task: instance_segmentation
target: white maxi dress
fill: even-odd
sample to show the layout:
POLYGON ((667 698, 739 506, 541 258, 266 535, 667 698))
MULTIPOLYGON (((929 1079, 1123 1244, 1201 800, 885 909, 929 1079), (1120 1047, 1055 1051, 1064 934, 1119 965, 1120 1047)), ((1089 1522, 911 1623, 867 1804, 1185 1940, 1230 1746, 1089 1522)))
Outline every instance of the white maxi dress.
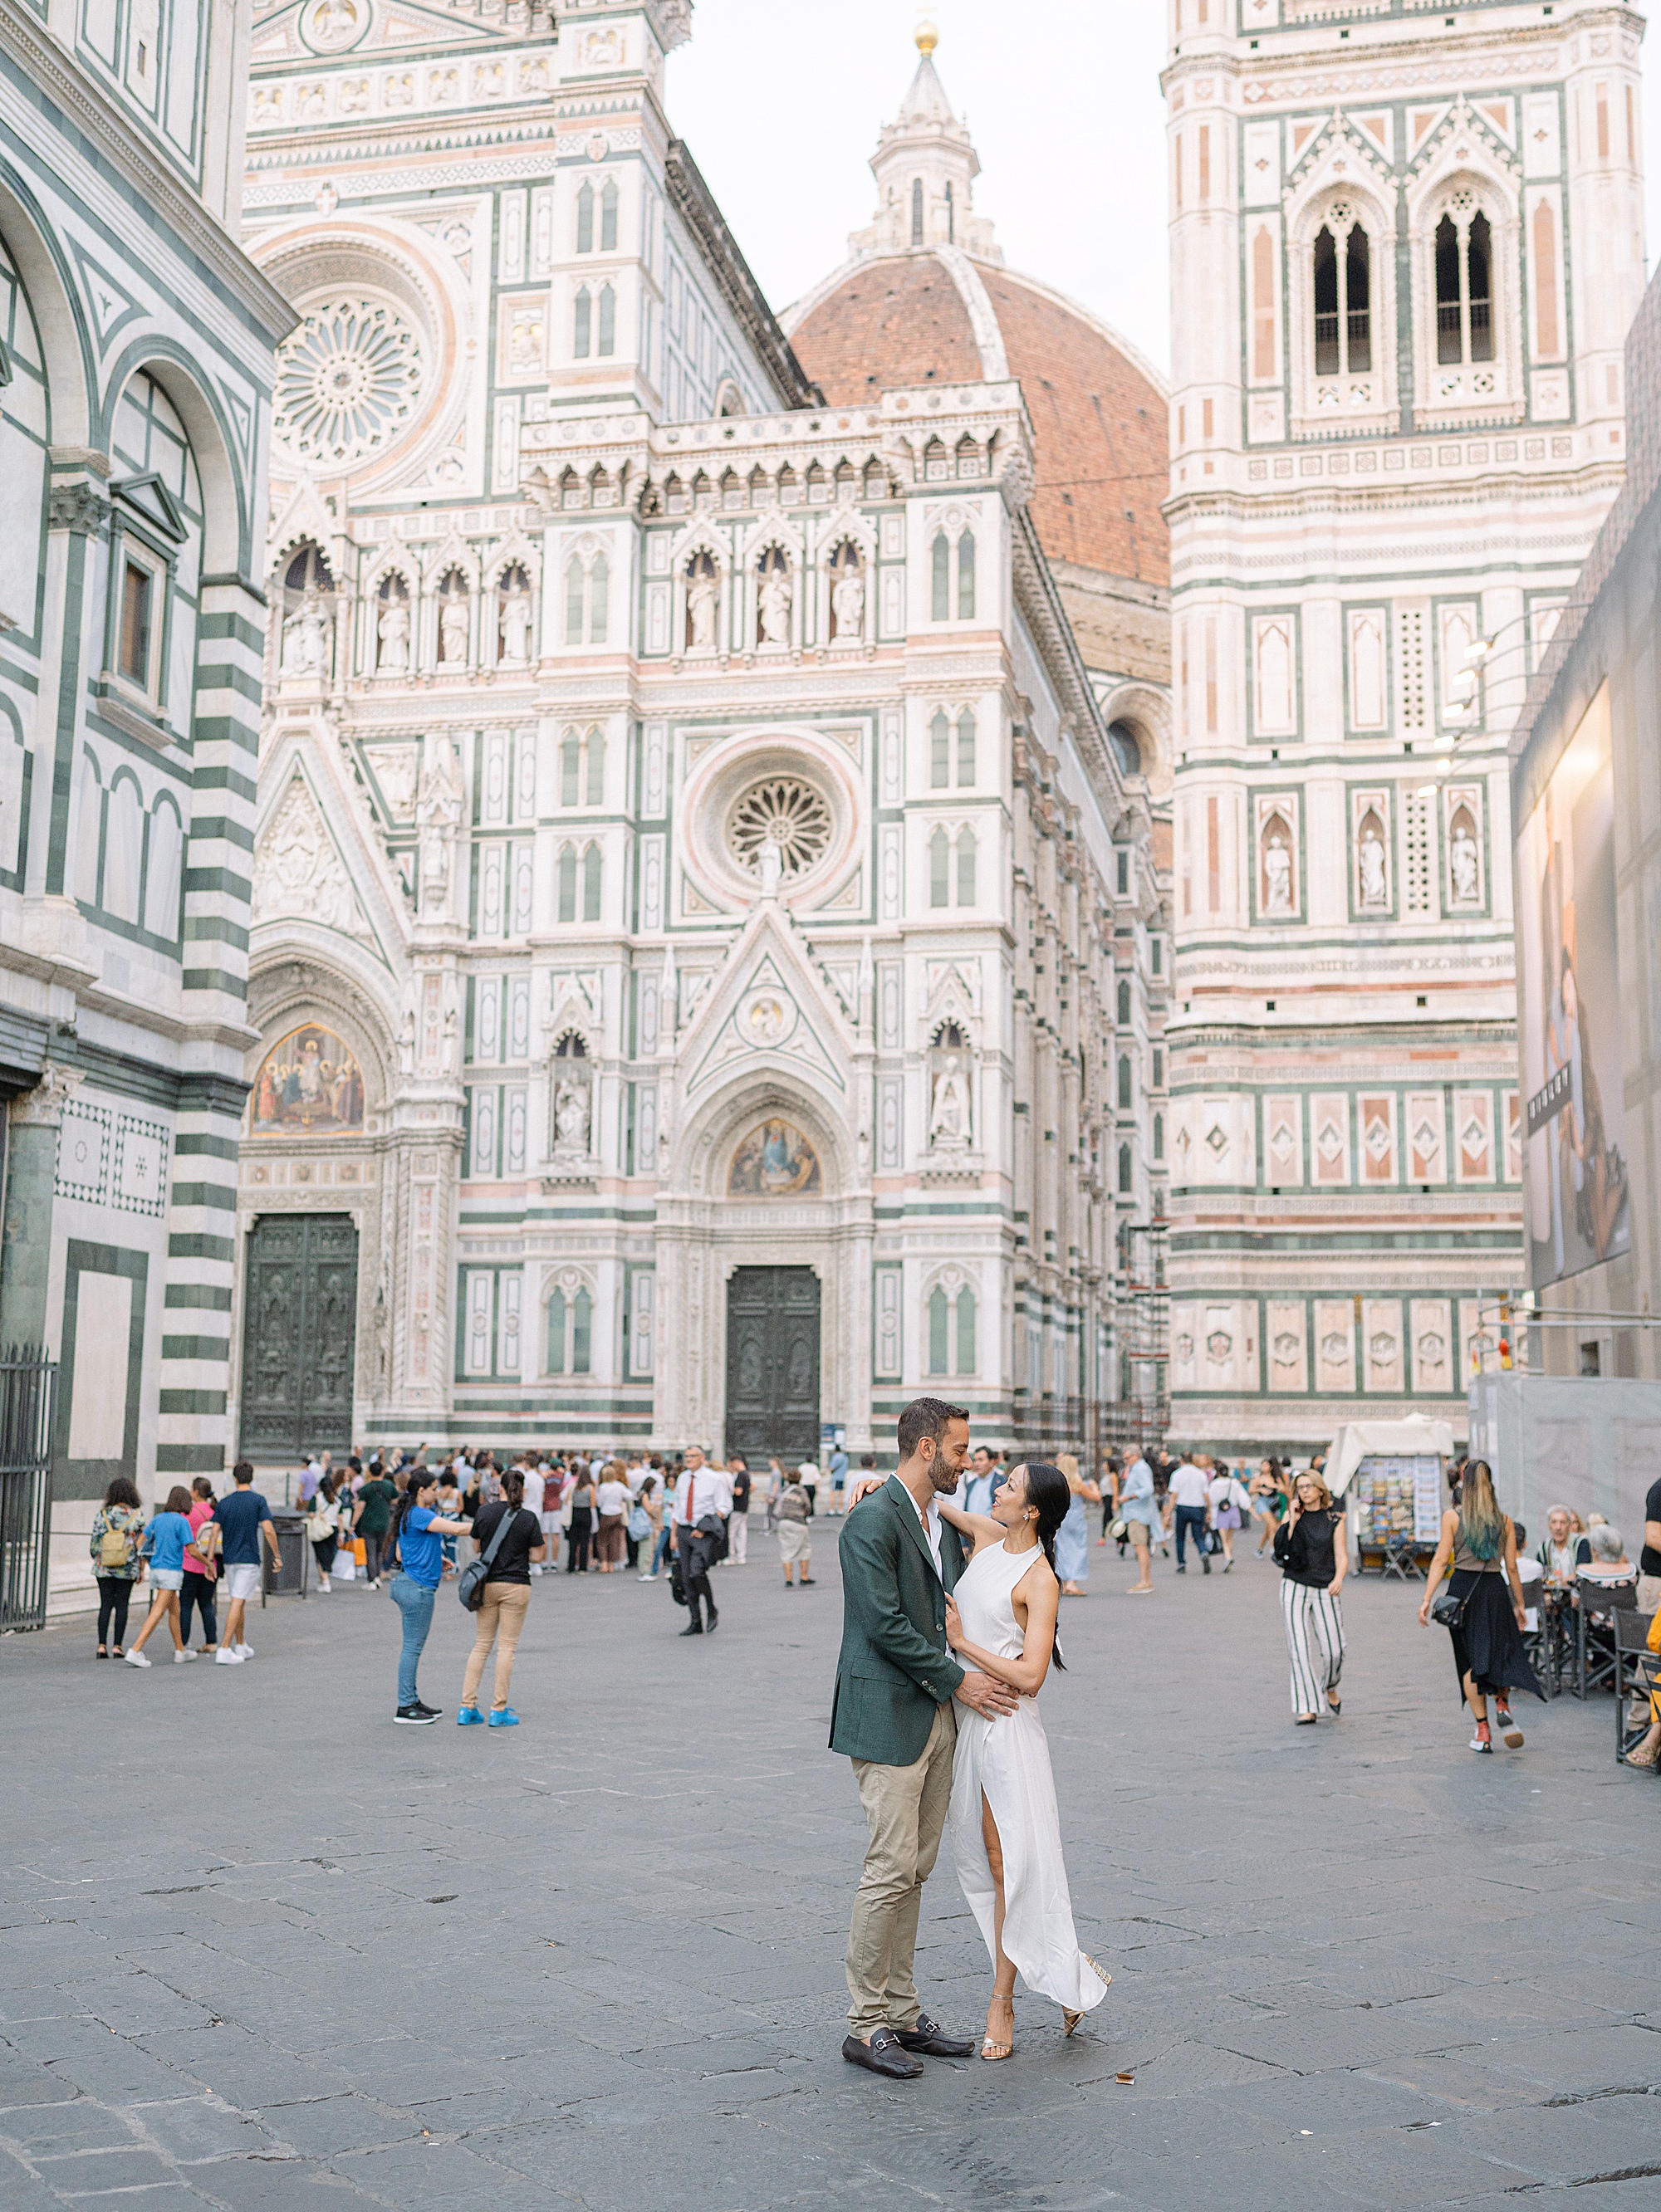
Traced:
MULTIPOLYGON (((1061 1840, 1058 1810, 1047 1739, 1034 1698, 1023 1695, 1013 1714, 989 1721, 960 1705, 949 1824, 959 1881, 995 1964, 995 1887, 981 1825, 983 1791, 995 1823, 1004 1859, 1005 1902, 1002 1947, 1031 1991, 1078 2013, 1093 2008, 1106 1994, 1107 1981, 1078 1947, 1061 1840)), ((1000 1658, 1019 1658, 1025 1641, 1012 1604, 1013 1589, 1041 1554, 1031 1548, 1013 1554, 1001 1544, 983 1548, 970 1560, 953 1593, 967 1640, 1000 1658)))

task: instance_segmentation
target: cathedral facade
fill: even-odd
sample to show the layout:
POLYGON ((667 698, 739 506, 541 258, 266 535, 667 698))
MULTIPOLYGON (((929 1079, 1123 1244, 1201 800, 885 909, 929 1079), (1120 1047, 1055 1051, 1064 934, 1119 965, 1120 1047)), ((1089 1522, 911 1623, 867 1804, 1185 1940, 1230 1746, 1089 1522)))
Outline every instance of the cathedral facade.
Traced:
POLYGON ((837 281, 776 320, 663 106, 663 58, 691 27, 682 0, 445 10, 399 0, 301 0, 256 13, 244 235, 301 319, 278 362, 269 577, 272 602, 253 879, 251 1094, 240 1153, 233 1419, 241 1449, 268 1462, 350 1440, 705 1443, 800 1455, 831 1425, 865 1445, 919 1389, 946 1390, 1006 1436, 1124 1388, 1129 1227, 1163 1212, 1170 732, 1163 523, 1143 484, 1099 487, 1095 436, 1121 454, 1164 437, 1165 392, 1123 343, 1056 295, 1007 276, 971 201, 975 160, 928 52, 875 161, 882 210, 837 281), (1096 403, 1090 429, 1044 381, 1046 347, 1096 403), (896 284, 928 296, 934 319, 879 311, 896 284))
POLYGON ((1171 0, 1168 98, 1173 293, 1171 536, 1175 739, 1171 1380, 1176 1435, 1223 1444, 1325 1442, 1336 1419, 1415 1407, 1459 1413, 1469 1371, 1494 1347, 1501 1295, 1524 1284, 1507 739, 1532 672, 1625 468, 1622 342, 1644 284, 1637 16, 1627 8, 1571 0, 1528 15, 1479 0, 1343 7, 1306 0, 1171 0))
POLYGON ((265 489, 274 348, 294 317, 236 244, 246 35, 234 12, 181 0, 167 8, 44 1, 0 22, 0 1099, 4 1099, 4 1217, 0 1244, 0 1340, 7 1348, 0 1622, 21 1626, 39 1596, 36 1508, 24 1471, 42 1444, 52 1461, 54 1584, 88 1583, 86 1540, 98 1499, 113 1476, 168 1486, 225 1464, 236 1154, 246 1089, 248 895, 265 618, 265 489), (58 1369, 55 1428, 29 1436, 16 1360, 43 1356, 58 1369))

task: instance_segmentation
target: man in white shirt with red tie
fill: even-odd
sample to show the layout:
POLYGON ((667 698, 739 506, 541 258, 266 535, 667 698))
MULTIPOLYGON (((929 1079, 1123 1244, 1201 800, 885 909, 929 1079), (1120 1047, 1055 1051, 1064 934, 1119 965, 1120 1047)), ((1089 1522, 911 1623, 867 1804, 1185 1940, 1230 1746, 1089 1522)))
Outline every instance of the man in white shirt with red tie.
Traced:
POLYGON ((721 1545, 721 1524, 733 1510, 731 1480, 722 1470, 709 1466, 703 1449, 696 1444, 686 1447, 684 1469, 673 1501, 671 1525, 671 1553, 680 1559, 683 1586, 690 1618, 684 1637, 706 1633, 699 1607, 707 1616, 707 1633, 715 1632, 719 1617, 709 1582, 709 1571, 721 1545))

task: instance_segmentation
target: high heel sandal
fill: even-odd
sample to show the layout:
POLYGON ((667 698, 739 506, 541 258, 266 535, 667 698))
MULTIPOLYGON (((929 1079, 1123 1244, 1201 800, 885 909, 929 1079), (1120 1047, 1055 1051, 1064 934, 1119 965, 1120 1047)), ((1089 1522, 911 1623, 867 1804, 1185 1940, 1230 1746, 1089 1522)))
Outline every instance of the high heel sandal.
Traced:
POLYGON ((988 2003, 988 2027, 982 2043, 981 2056, 983 2060, 1000 2061, 1007 2059, 1013 2054, 1013 1998, 995 1996, 988 2003), (995 2037, 990 2027, 990 2020, 993 2006, 1008 2006, 1011 2022, 1008 2041, 1003 2041, 995 2037))
MULTIPOLYGON (((1086 2015, 1083 2011, 1063 2007, 1064 2035, 1070 2039, 1086 2015)), ((1098 1977, 1105 1988, 1110 1985, 1113 1978, 1088 1954, 1080 1954, 1086 1962, 1098 1977)))

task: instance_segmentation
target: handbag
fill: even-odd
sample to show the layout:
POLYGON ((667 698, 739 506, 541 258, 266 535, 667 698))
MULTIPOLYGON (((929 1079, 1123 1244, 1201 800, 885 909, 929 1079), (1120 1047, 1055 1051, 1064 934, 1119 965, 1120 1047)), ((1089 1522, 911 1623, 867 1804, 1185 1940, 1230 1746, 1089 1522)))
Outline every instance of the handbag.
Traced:
POLYGON ((1431 1619, 1451 1631, 1458 1629, 1463 1624, 1469 1593, 1461 1595, 1456 1595, 1450 1586, 1443 1589, 1433 1601, 1430 1609, 1431 1619))
POLYGON ((636 1504, 630 1510, 625 1525, 628 1536, 636 1542, 642 1541, 651 1534, 651 1523, 649 1516, 643 1507, 636 1504))
POLYGON ((482 1607, 486 1581, 507 1531, 516 1516, 514 1510, 505 1510, 502 1514, 484 1552, 470 1561, 459 1577, 457 1589, 459 1601, 469 1612, 477 1612, 482 1607))
POLYGON ((684 1607, 687 1602, 683 1567, 679 1553, 671 1554, 668 1577, 669 1592, 674 1604, 684 1607))

